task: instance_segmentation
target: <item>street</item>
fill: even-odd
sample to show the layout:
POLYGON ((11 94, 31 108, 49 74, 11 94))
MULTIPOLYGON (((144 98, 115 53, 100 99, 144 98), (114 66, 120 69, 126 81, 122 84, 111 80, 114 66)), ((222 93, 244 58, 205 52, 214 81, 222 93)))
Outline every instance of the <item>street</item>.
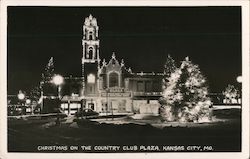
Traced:
MULTIPOLYGON (((91 146, 102 145, 138 146, 143 145, 159 145, 157 146, 170 145, 178 146, 182 145, 187 146, 193 145, 208 146, 212 146, 213 150, 218 152, 241 151, 241 123, 240 116, 233 117, 221 119, 210 123, 202 123, 198 124, 192 123, 185 124, 169 123, 154 123, 159 121, 157 117, 148 117, 151 124, 146 123, 147 119, 131 119, 125 118, 117 120, 115 119, 102 120, 102 122, 94 121, 85 122, 82 124, 80 123, 72 117, 62 121, 60 126, 55 125, 55 121, 52 121, 45 124, 31 124, 19 127, 8 126, 8 150, 11 152, 40 152, 37 148, 44 145, 48 146, 65 145, 69 146, 74 145, 82 146, 83 145, 91 146)), ((43 152, 67 152, 69 151, 58 150, 56 151, 40 151, 43 152)), ((128 152, 144 152, 140 151, 128 150, 128 152)), ((85 151, 88 152, 96 152, 95 150, 85 151)), ((75 152, 86 152, 84 151, 80 150, 75 152)), ((115 151, 116 152, 123 152, 123 150, 115 151)), ((114 151, 106 151, 110 153, 114 151)))

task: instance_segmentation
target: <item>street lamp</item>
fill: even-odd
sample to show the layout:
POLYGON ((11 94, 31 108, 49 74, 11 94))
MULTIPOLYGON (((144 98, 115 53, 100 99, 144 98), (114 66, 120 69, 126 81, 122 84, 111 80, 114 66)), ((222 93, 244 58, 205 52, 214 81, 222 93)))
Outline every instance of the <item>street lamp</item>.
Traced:
POLYGON ((53 77, 53 81, 55 85, 61 85, 63 82, 63 77, 60 75, 56 75, 53 77))
POLYGON ((20 89, 19 92, 17 96, 20 101, 21 105, 21 113, 23 116, 24 112, 25 105, 24 98, 25 100, 25 95, 20 89))
POLYGON ((238 76, 236 79, 238 83, 242 83, 242 76, 238 76))
POLYGON ((18 95, 17 96, 19 100, 24 100, 25 96, 24 92, 23 94, 22 91, 19 91, 18 95))
POLYGON ((26 104, 30 104, 31 102, 30 98, 29 100, 28 98, 26 101, 26 104))
MULTIPOLYGON (((59 89, 61 89, 60 85, 62 84, 64 79, 63 78, 61 75, 55 75, 52 80, 55 85, 57 86, 58 90, 58 98, 60 103, 60 92, 61 90, 59 89)), ((59 105, 57 113, 56 125, 60 125, 60 119, 59 114, 60 108, 60 104, 59 105)))
POLYGON ((55 75, 53 78, 53 83, 56 85, 61 85, 63 82, 63 77, 60 75, 55 75))
POLYGON ((55 75, 52 80, 54 84, 58 87, 58 98, 60 98, 60 86, 63 82, 63 77, 60 75, 55 75))

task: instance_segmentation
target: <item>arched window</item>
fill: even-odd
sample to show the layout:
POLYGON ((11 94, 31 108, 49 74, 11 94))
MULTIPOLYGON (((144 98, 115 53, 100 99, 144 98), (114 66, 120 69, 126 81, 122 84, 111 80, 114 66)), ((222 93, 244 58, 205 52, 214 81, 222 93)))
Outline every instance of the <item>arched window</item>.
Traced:
POLYGON ((90 31, 89 34, 89 40, 93 40, 93 32, 90 31))
POLYGON ((93 58, 93 47, 89 47, 88 52, 88 58, 91 59, 93 58))
POLYGON ((109 74, 109 87, 118 87, 119 85, 119 81, 118 76, 119 78, 118 73, 113 72, 109 74))

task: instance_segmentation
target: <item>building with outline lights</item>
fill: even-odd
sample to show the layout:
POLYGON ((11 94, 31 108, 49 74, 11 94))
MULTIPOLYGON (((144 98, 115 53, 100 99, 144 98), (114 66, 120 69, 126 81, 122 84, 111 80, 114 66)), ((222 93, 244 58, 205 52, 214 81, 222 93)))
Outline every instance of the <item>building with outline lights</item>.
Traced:
POLYGON ((163 73, 136 73, 132 72, 131 68, 126 67, 124 60, 118 60, 113 52, 109 61, 101 60, 100 57, 100 49, 99 45, 100 43, 98 31, 99 29, 96 18, 91 15, 85 18, 83 27, 82 50, 82 77, 64 77, 64 82, 61 86, 60 93, 61 97, 61 109, 67 114, 73 114, 80 109, 88 108, 101 113, 125 114, 128 113, 143 113, 158 114, 159 105, 158 100, 161 95, 162 89, 162 83, 163 73))

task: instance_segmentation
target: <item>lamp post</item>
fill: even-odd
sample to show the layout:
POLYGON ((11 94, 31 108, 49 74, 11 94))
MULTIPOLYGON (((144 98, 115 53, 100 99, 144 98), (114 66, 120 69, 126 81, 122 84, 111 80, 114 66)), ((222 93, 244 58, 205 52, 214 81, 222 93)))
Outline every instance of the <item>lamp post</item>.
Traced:
POLYGON ((24 100, 25 99, 25 95, 26 94, 22 93, 22 91, 19 91, 18 95, 17 95, 19 100, 24 100))
POLYGON ((238 76, 236 79, 238 83, 242 83, 242 76, 238 76))
MULTIPOLYGON (((17 96, 21 104, 21 112, 22 110, 21 115, 25 114, 24 113, 24 109, 23 111, 24 108, 22 107, 25 107, 25 101, 24 103, 25 95, 20 89, 19 92, 17 96)), ((26 110, 25 109, 25 111, 26 111, 26 110)))
POLYGON ((60 100, 60 93, 61 89, 60 91, 61 87, 60 86, 63 82, 63 77, 60 75, 55 75, 53 78, 53 82, 57 87, 58 93, 58 97, 60 100))
MULTIPOLYGON (((53 82, 57 87, 57 93, 58 93, 57 95, 59 102, 61 97, 60 95, 61 89, 60 85, 62 84, 64 79, 63 78, 61 75, 55 75, 52 80, 53 82)), ((60 104, 58 109, 59 111, 60 106, 60 104)))
MULTIPOLYGON (((60 75, 55 75, 52 80, 53 80, 53 82, 57 87, 58 95, 58 99, 60 103, 60 101, 60 93, 61 89, 60 91, 61 87, 60 86, 63 82, 63 77, 60 75)), ((60 127, 60 120, 59 113, 60 109, 60 105, 59 103, 58 111, 57 109, 57 114, 56 125, 59 125, 60 127)))

